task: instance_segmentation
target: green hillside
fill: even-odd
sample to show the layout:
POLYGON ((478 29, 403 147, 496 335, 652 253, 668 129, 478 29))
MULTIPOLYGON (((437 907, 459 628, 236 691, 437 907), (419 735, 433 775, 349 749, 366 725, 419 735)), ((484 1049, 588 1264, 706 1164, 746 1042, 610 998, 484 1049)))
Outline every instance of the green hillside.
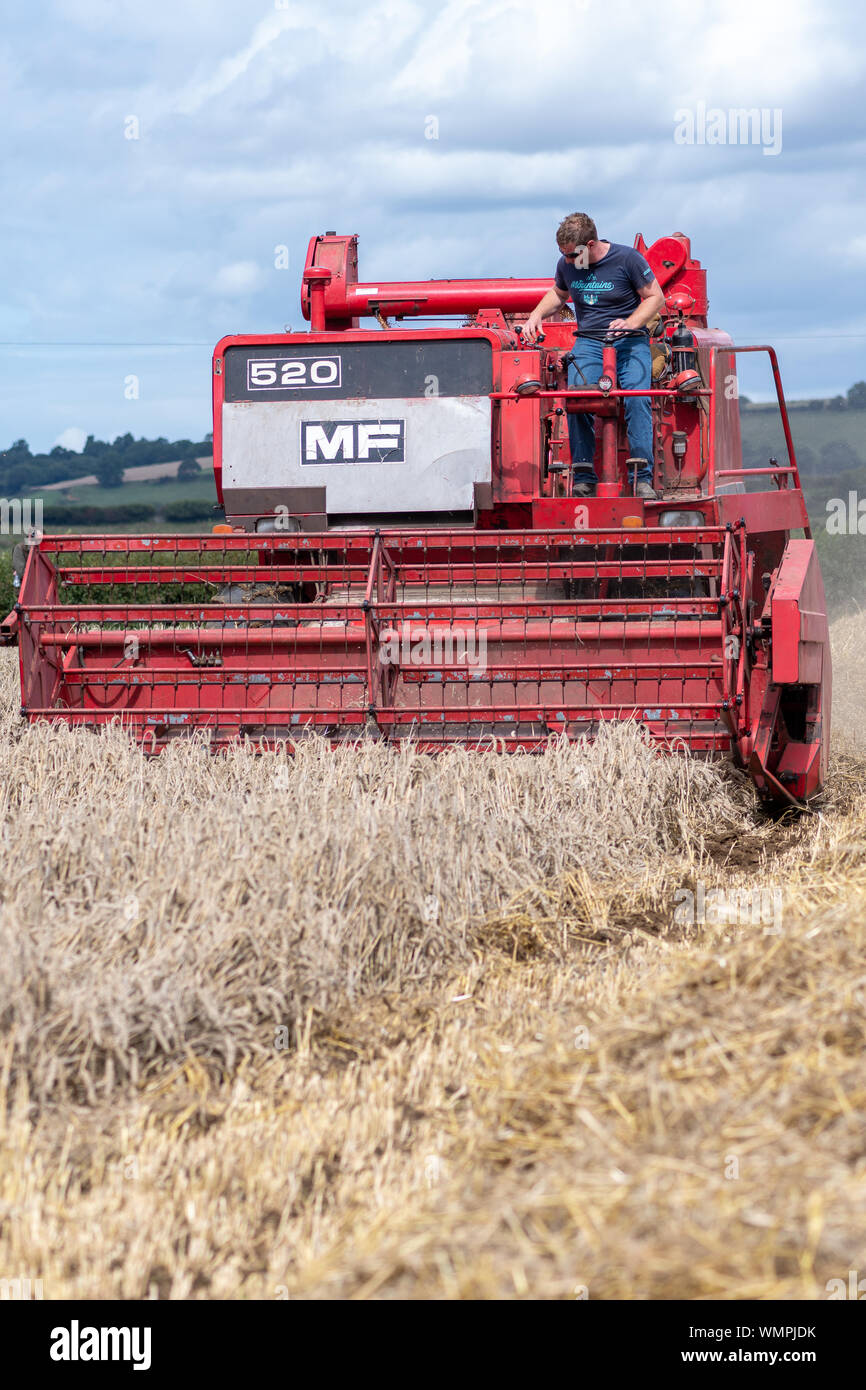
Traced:
MULTIPOLYGON (((812 528, 818 546, 828 599, 832 611, 866 606, 866 514, 860 522, 857 503, 862 499, 866 513, 866 409, 847 408, 839 409, 793 407, 790 412, 790 422, 812 528), (828 532, 827 520, 838 515, 843 502, 847 528, 841 535, 828 532), (855 495, 852 509, 850 494, 855 495)), ((753 466, 765 465, 772 455, 782 462, 787 458, 779 410, 742 405, 741 414, 744 462, 753 466)))
POLYGON ((208 466, 198 478, 180 481, 175 478, 125 482, 119 487, 106 487, 95 484, 80 485, 65 491, 34 489, 31 495, 42 499, 46 509, 59 505, 69 506, 77 504, 107 508, 130 504, 152 505, 159 510, 171 503, 183 500, 196 500, 216 506, 217 500, 212 468, 208 466))
MULTIPOLYGON (((801 471, 806 477, 843 472, 862 465, 866 469, 866 409, 847 408, 834 410, 793 408, 789 414, 792 433, 801 471)), ((740 410, 744 457, 748 464, 764 463, 772 453, 781 461, 785 459, 785 442, 778 408, 766 409, 743 405, 740 410)))

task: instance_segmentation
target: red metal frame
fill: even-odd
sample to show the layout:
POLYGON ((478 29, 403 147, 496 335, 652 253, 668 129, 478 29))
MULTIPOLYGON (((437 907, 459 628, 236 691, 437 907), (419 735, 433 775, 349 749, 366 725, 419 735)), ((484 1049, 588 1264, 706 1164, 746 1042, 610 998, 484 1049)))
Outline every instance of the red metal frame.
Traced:
MULTIPOLYGON (((358 283, 355 237, 312 239, 302 297, 314 331, 299 338, 304 344, 482 337, 492 344, 491 498, 462 528, 425 518, 364 530, 322 528, 321 517, 296 515, 298 531, 255 533, 259 515, 237 517, 233 535, 48 537, 33 541, 9 631, 18 630, 24 715, 98 727, 117 718, 154 753, 180 733, 201 729, 218 746, 243 735, 262 747, 316 732, 336 742, 368 734, 434 751, 455 743, 484 748, 539 750, 554 736, 590 737, 608 720, 634 719, 662 746, 735 756, 768 798, 805 802, 821 788, 826 771, 830 678, 826 613, 775 352, 767 346, 739 347, 706 324, 706 275, 681 235, 643 248, 665 288, 668 336, 683 310, 704 384, 679 391, 670 376, 643 392, 618 388, 614 347, 602 354, 611 389, 568 389, 561 357, 573 333, 568 322, 549 322, 544 343, 527 349, 515 321, 536 304, 549 280, 358 283), (737 404, 724 388, 722 364, 744 351, 769 353, 789 456, 788 465, 743 469, 737 404), (631 497, 622 402, 640 394, 651 399, 664 495, 653 501, 631 497), (566 415, 575 410, 597 416, 597 496, 580 500, 569 495, 566 415), (360 329, 360 316, 433 312, 473 315, 463 326, 360 329), (219 596, 224 586, 249 586, 241 601, 219 596), (689 521, 662 525, 669 511, 689 521)), ((222 338, 213 361, 215 475, 221 500, 225 352, 241 344, 282 346, 300 335, 260 335, 222 338)))
MULTIPOLYGON (((710 458, 709 491, 715 491, 715 480, 721 477, 745 480, 761 475, 791 475, 795 489, 802 491, 800 478, 776 351, 769 345, 732 346, 714 347, 710 351, 709 383, 708 395, 710 404, 709 421, 710 458), (789 461, 787 466, 775 466, 764 468, 747 468, 743 467, 721 470, 715 469, 716 447, 716 415, 719 396, 717 385, 718 359, 721 354, 733 356, 764 351, 769 355, 789 461)), ((807 516, 803 521, 807 536, 811 535, 807 516)))
MULTIPOLYGON (((71 722, 101 723, 121 713, 109 696, 113 686, 123 699, 122 722, 158 747, 188 725, 211 730, 216 743, 235 737, 243 727, 255 739, 294 738, 305 728, 326 731, 336 740, 371 723, 382 737, 399 738, 408 733, 431 747, 482 736, 525 748, 542 746, 552 733, 589 734, 604 719, 640 718, 656 741, 719 750, 731 747, 722 712, 727 687, 722 647, 729 594, 717 585, 733 573, 731 532, 717 527, 671 529, 592 530, 580 538, 585 553, 563 555, 563 534, 439 531, 424 537, 426 559, 418 561, 418 533, 378 532, 373 537, 326 534, 300 536, 289 564, 286 538, 262 537, 257 543, 280 554, 279 579, 322 578, 312 556, 327 552, 328 598, 255 605, 215 603, 60 603, 57 589, 69 584, 173 586, 190 575, 189 554, 238 553, 247 537, 111 538, 106 553, 122 560, 148 556, 150 564, 67 565, 64 559, 98 552, 97 538, 45 540, 33 547, 24 580, 22 659, 25 711, 31 719, 58 714, 71 722), (591 597, 566 594, 566 584, 697 579, 705 592, 674 597, 591 597), (454 658, 454 639, 461 634, 484 646, 483 663, 454 658), (398 656, 382 660, 387 643, 396 639, 398 656), (160 564, 174 550, 181 563, 160 564), (607 559, 613 546, 632 551, 607 559)), ((237 566, 205 564, 195 575, 217 583, 237 577, 237 566)))

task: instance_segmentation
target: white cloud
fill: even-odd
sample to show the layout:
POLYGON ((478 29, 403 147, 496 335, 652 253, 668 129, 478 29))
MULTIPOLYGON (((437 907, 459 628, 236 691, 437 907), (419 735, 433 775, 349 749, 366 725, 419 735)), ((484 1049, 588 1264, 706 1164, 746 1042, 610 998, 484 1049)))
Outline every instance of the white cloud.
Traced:
POLYGON ((843 253, 848 260, 858 264, 862 264, 866 263, 866 235, 861 234, 853 237, 849 240, 847 246, 843 248, 843 253))
POLYGON ((237 53, 222 60, 210 77, 193 80, 177 98, 174 108, 181 114, 190 115, 198 111, 205 103, 222 94, 246 72, 255 57, 276 41, 295 21, 289 13, 280 11, 262 20, 256 26, 248 43, 237 53))
POLYGON ((82 452, 87 439, 87 432, 82 428, 75 426, 69 426, 53 441, 52 448, 58 446, 80 453, 82 452))
POLYGON ((225 265, 218 270, 214 278, 213 285, 215 292, 228 296, 243 295, 254 292, 262 283, 262 270, 256 262, 247 260, 225 265))
MULTIPOLYGON (((7 432, 42 446, 76 418, 92 433, 196 433, 208 409, 209 345, 228 330, 275 330, 298 317, 299 278, 309 237, 330 227, 360 234, 361 279, 548 274, 555 222, 576 207, 593 213, 603 234, 628 243, 639 229, 650 239, 682 228, 708 271, 713 322, 750 337, 860 329, 855 273, 864 265, 866 110, 856 84, 866 50, 858 0, 727 0, 722 9, 669 0, 665 24, 652 24, 637 0, 377 0, 334 0, 326 7, 229 0, 52 0, 48 25, 34 6, 12 7, 0 38, 0 121, 17 132, 3 167, 9 192, 0 243, 7 287, 0 313, 0 361, 11 373, 7 432), (777 159, 752 146, 686 147, 674 143, 675 110, 705 106, 783 108, 784 144, 777 159), (804 323, 797 291, 804 261, 829 239, 839 264, 804 323), (142 375, 142 397, 127 404, 122 383, 129 372, 142 375), (140 140, 125 139, 123 121, 130 112, 141 116, 140 140), (288 246, 290 270, 275 268, 276 246, 288 246), (429 138, 428 116, 438 116, 438 139, 429 138), (90 344, 59 352, 61 341, 90 344)), ((864 370, 850 364, 862 341, 839 336, 830 344, 843 389, 864 370)), ((813 363, 781 343, 794 365, 793 393, 809 394, 813 363)))

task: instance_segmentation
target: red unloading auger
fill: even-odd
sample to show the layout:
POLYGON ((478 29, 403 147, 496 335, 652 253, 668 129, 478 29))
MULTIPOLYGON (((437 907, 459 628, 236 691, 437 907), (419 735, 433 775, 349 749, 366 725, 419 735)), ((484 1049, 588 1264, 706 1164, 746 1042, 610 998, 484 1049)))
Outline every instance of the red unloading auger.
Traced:
MULTIPOLYGON (((460 279, 366 283, 358 282, 357 237, 329 233, 310 239, 302 282, 301 308, 314 333, 360 327, 360 318, 381 316, 394 318, 473 315, 493 310, 505 315, 528 315, 550 287, 550 278, 460 279)), ((689 239, 680 233, 660 239, 649 248, 640 236, 634 246, 647 258, 662 289, 667 289, 666 303, 669 310, 687 312, 691 321, 707 326, 706 272, 691 258, 689 239)))
POLYGON ((614 345, 605 344, 600 380, 569 389, 566 366, 575 326, 564 314, 546 322, 543 342, 525 345, 519 326, 550 285, 548 279, 358 282, 356 238, 329 234, 311 240, 301 290, 310 333, 230 336, 217 345, 213 358, 215 477, 228 523, 214 536, 32 537, 13 623, 20 647, 23 714, 97 728, 119 719, 149 752, 190 731, 203 731, 216 747, 241 736, 261 748, 316 732, 334 743, 367 735, 433 752, 455 743, 478 749, 541 750, 552 737, 594 737, 607 720, 636 720, 661 747, 734 757, 769 800, 803 803, 818 793, 826 773, 830 679, 826 610, 775 357, 770 348, 736 348, 725 333, 707 328, 706 275, 682 234, 639 246, 665 291, 665 312, 652 340, 656 502, 634 497, 614 345), (743 470, 735 391, 737 355, 757 351, 769 353, 788 450, 788 462, 743 470), (572 497, 566 418, 573 410, 597 416, 596 497, 572 497))

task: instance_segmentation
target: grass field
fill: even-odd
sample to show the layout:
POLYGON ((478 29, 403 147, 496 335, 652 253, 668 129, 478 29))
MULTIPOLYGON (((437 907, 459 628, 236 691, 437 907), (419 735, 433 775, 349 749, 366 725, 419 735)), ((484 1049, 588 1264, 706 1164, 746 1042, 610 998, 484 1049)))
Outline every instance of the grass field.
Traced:
MULTIPOLYGON (((29 495, 31 503, 39 498, 45 506, 45 530, 53 534, 104 533, 108 534, 187 533, 210 532, 214 522, 223 520, 222 512, 214 511, 213 519, 177 521, 159 514, 168 504, 193 500, 216 506, 217 500, 212 468, 208 467, 198 479, 183 481, 148 481, 127 483, 117 488, 105 488, 91 483, 70 489, 70 496, 54 491, 35 491, 29 495), (51 523, 51 506, 69 507, 74 504, 90 507, 110 508, 130 504, 147 504, 157 509, 157 515, 146 521, 113 523, 101 521, 97 526, 92 521, 79 524, 51 523)), ((0 530, 0 608, 11 594, 11 573, 8 556, 22 538, 18 532, 8 533, 0 530)))
POLYGON ((212 468, 208 467, 202 473, 200 478, 183 481, 172 479, 165 481, 160 480, 128 482, 117 488, 107 488, 94 484, 80 485, 69 490, 69 497, 56 491, 35 491, 32 496, 41 498, 47 507, 53 503, 68 503, 74 500, 88 506, 111 507, 121 504, 144 503, 158 508, 172 502, 187 500, 217 501, 212 468))
POLYGON ((816 814, 770 821, 757 808, 750 785, 732 769, 656 755, 627 727, 589 749, 553 748, 544 758, 392 755, 377 747, 332 752, 310 743, 294 761, 237 750, 216 758, 187 742, 146 763, 117 730, 100 736, 19 724, 13 652, 1 653, 0 788, 5 871, 0 908, 0 1272, 42 1281, 44 1297, 103 1298, 826 1298, 828 1281, 866 1267, 866 1073, 866 854, 863 622, 854 615, 836 621, 836 732, 830 788, 816 814), (775 905, 771 920, 717 909, 704 922, 680 920, 688 891, 715 902, 737 890, 775 905))
MULTIPOLYGON (((849 409, 841 410, 805 410, 793 408, 789 413, 795 449, 808 448, 819 459, 822 446, 831 441, 838 440, 850 445, 866 469, 866 410, 849 409)), ((744 406, 741 410, 742 437, 745 450, 750 446, 760 450, 763 456, 774 454, 782 462, 786 457, 784 435, 778 410, 754 410, 744 406)))

